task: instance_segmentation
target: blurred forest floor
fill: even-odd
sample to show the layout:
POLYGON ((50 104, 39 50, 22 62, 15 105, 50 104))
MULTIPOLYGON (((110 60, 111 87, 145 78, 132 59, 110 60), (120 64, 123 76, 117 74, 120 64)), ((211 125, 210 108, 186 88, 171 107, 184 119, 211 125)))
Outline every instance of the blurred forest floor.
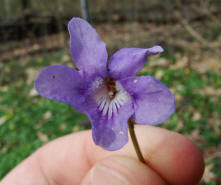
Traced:
MULTIPOLYGON (((166 24, 158 26, 150 23, 129 22, 115 23, 106 23, 94 24, 100 36, 107 44, 109 56, 117 50, 123 47, 150 47, 156 44, 160 44, 165 48, 165 52, 159 56, 150 57, 144 68, 139 75, 152 75, 167 85, 175 95, 176 101, 176 111, 170 119, 160 126, 183 134, 192 139, 198 146, 203 153, 206 164, 205 172, 202 180, 201 185, 216 185, 221 184, 221 67, 221 47, 220 22, 212 22, 188 24, 185 20, 179 24, 166 24)), ((33 82, 40 70, 47 65, 62 64, 74 67, 69 52, 68 43, 69 39, 66 31, 62 33, 44 36, 35 40, 31 39, 4 44, 0 44, 0 50, 3 51, 0 56, 0 71, 0 144, 0 178, 4 176, 13 167, 43 144, 53 139, 63 135, 81 130, 90 128, 90 124, 86 116, 76 112, 73 108, 67 105, 42 98, 36 92, 33 86, 33 82)))

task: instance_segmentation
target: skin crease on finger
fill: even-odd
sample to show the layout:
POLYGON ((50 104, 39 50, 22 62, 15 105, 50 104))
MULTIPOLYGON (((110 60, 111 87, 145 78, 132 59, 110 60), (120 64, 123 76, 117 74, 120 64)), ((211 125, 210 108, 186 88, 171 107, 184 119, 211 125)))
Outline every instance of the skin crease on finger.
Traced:
POLYGON ((118 179, 123 183, 121 184, 132 185, 166 185, 166 184, 159 175, 155 172, 148 166, 142 163, 135 158, 126 156, 124 155, 113 155, 115 156, 110 156, 99 161, 98 161, 88 173, 84 179, 81 185, 92 185, 103 184, 105 183, 97 183, 97 181, 101 181, 106 183, 104 184, 107 185, 112 185, 117 183, 111 182, 113 178, 118 179), (95 172, 98 168, 98 170, 103 168, 105 169, 104 173, 100 174, 95 172), (105 176, 106 172, 108 172, 108 176, 105 176), (95 182, 91 179, 96 179, 95 182), (97 180, 99 179, 97 178, 101 179, 103 180, 97 180))
MULTIPOLYGON (((125 155, 137 159, 134 149, 132 145, 131 141, 121 150, 113 152, 106 151, 94 144, 92 140, 90 131, 85 131, 79 133, 66 136, 58 139, 42 147, 28 159, 27 159, 7 176, 0 184, 1 185, 17 184, 18 185, 28 185, 32 183, 23 183, 22 180, 32 179, 36 179, 58 185, 80 184, 83 178, 94 164, 111 155, 125 155), (30 173, 23 173, 28 171, 30 173)), ((170 185, 196 185, 201 177, 204 169, 204 165, 202 156, 196 147, 190 140, 179 134, 156 127, 148 126, 136 126, 135 129, 141 149, 148 166, 154 170, 163 179, 170 185)))

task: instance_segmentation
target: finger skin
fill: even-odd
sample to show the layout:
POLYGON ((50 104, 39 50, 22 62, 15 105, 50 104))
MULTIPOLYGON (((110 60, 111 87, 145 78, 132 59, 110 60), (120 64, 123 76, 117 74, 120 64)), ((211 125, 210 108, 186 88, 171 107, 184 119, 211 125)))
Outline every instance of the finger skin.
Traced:
POLYGON ((117 155, 115 156, 110 156, 101 160, 97 162, 94 166, 88 173, 83 180, 82 184, 80 185, 98 185, 102 184, 108 185, 119 184, 140 185, 166 185, 166 184, 160 176, 149 167, 136 159, 135 158, 122 155, 117 155), (104 168, 103 172, 101 173, 97 172, 97 169, 101 169, 104 168), (117 182, 122 182, 120 183, 115 183, 117 178, 117 182))
MULTIPOLYGON (((65 136, 55 140, 44 146, 27 159, 4 178, 0 185, 10 185, 8 184, 27 185, 22 180, 28 179, 30 175, 34 181, 35 178, 35 174, 41 174, 45 183, 40 183, 43 185, 47 185, 49 180, 51 184, 63 184, 68 185, 79 184, 90 169, 97 162, 111 155, 125 155, 137 159, 131 140, 122 150, 111 152, 106 151, 94 144, 91 137, 91 130, 78 133, 65 136), (30 169, 29 173, 24 174, 21 169, 31 168, 29 163, 35 163, 35 173, 30 169), (17 183, 18 179, 20 179, 20 183, 17 183), (25 177, 21 179, 22 175, 25 177)), ((196 147, 193 142, 181 135, 161 128, 149 126, 136 126, 135 131, 137 135, 140 146, 147 164, 151 168, 169 184, 174 185, 196 185, 199 181, 203 173, 204 167, 202 156, 196 147)), ((32 185, 36 183, 28 183, 32 185)))

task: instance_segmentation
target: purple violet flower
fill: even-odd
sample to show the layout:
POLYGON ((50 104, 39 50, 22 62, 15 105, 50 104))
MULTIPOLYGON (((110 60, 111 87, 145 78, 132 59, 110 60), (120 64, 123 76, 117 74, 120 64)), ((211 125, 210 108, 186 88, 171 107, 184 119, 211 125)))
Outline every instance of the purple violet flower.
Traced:
POLYGON ((91 25, 81 18, 72 18, 68 24, 68 28, 70 35, 70 49, 73 61, 79 70, 76 70, 63 65, 54 65, 44 68, 39 74, 35 82, 35 87, 39 94, 46 98, 66 103, 74 107, 80 112, 85 113, 90 119, 92 127, 92 134, 95 144, 99 145, 105 149, 111 151, 121 149, 128 141, 128 120, 132 115, 135 122, 139 124, 145 124, 154 125, 159 124, 167 120, 174 111, 175 107, 174 102, 174 96, 164 84, 150 76, 144 76, 136 77, 135 74, 142 69, 147 59, 148 55, 155 55, 164 51, 161 46, 155 46, 151 48, 124 48, 119 50, 110 58, 107 70, 107 61, 108 55, 106 49, 105 43, 101 41, 96 31, 91 25))

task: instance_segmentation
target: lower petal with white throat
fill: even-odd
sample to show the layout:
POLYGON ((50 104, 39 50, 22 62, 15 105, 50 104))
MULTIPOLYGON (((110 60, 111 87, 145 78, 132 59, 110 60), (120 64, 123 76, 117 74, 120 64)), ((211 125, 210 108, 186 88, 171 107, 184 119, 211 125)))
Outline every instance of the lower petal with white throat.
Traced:
POLYGON ((128 141, 128 120, 134 112, 130 95, 124 90, 120 83, 116 81, 114 84, 115 89, 109 88, 111 87, 106 84, 105 80, 101 80, 98 84, 98 81, 93 84, 94 89, 94 93, 92 97, 90 102, 88 102, 88 109, 87 113, 91 122, 92 126, 92 134, 94 142, 98 145, 102 147, 107 150, 117 150, 124 146, 128 141))
POLYGON ((109 82, 105 82, 105 80, 101 83, 94 96, 95 101, 97 104, 98 109, 102 112, 102 116, 107 116, 108 120, 112 118, 112 116, 116 115, 121 107, 122 106, 126 103, 131 100, 131 97, 130 96, 124 89, 118 81, 110 82, 113 84, 106 84, 109 82))

